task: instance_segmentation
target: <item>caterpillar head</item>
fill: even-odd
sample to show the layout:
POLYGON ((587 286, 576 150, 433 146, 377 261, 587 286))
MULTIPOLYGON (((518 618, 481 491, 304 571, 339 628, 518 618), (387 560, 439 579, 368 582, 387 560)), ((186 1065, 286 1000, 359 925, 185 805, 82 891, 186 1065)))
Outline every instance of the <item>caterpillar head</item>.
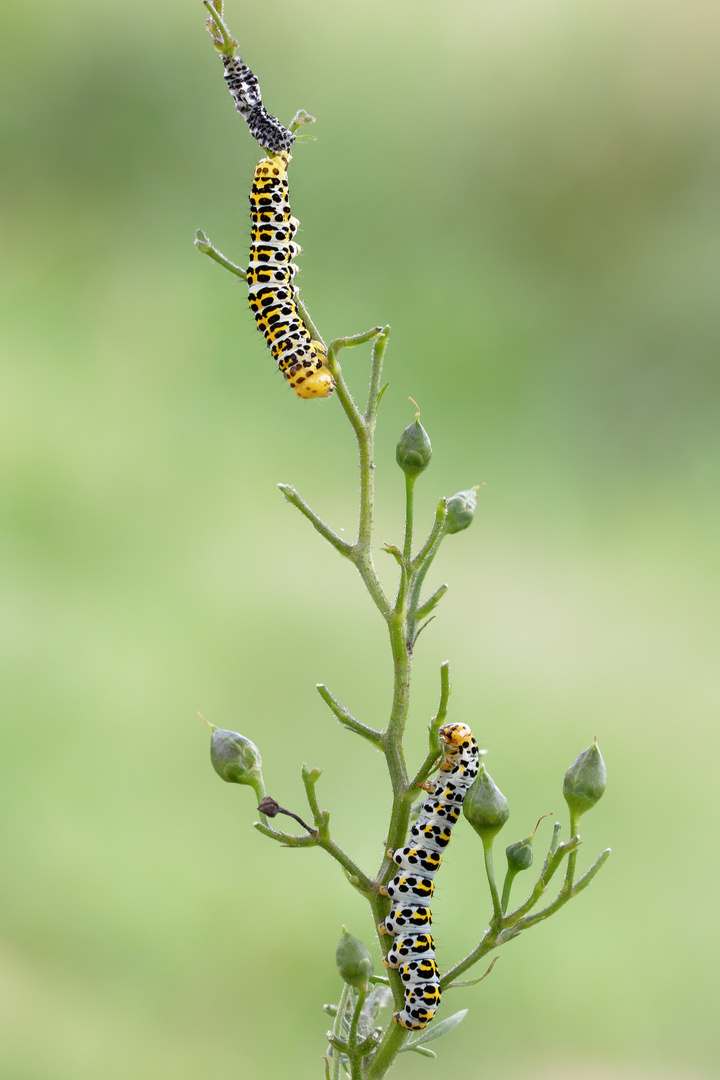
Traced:
POLYGON ((319 341, 313 340, 311 344, 315 355, 317 367, 309 372, 306 367, 299 367, 297 371, 291 370, 285 373, 291 386, 298 396, 305 399, 311 399, 321 397, 330 397, 335 387, 334 379, 324 364, 327 354, 323 346, 319 341))
POLYGON ((297 378, 290 378, 290 384, 297 395, 304 399, 311 399, 321 397, 330 397, 335 387, 334 380, 327 369, 321 369, 306 375, 302 371, 297 378))
POLYGON ((453 723, 441 727, 439 731, 439 736, 451 752, 459 750, 473 737, 470 729, 467 725, 460 723, 453 723))

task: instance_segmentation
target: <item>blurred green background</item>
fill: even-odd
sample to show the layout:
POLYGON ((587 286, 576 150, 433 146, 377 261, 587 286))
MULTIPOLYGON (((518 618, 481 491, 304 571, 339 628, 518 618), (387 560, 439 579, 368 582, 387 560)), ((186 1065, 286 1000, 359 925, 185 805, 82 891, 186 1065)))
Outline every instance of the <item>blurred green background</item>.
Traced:
MULTIPOLYGON (((326 339, 388 321, 393 326, 377 451, 378 543, 399 538, 403 495, 393 447, 418 400, 436 452, 417 494, 420 522, 429 522, 437 497, 485 481, 474 528, 448 541, 429 584, 450 583, 437 619, 419 641, 408 756, 417 761, 437 698, 439 662, 452 660, 452 718, 472 723, 513 812, 499 847, 528 833, 542 812, 564 817, 560 789, 564 768, 597 734, 611 777, 603 803, 583 821, 582 868, 607 844, 615 854, 588 893, 504 952, 486 984, 448 997, 442 1012, 470 1007, 466 1023, 438 1046, 438 1063, 404 1055, 393 1075, 549 1078, 705 1078, 717 1075, 717 889, 718 523, 720 15, 716 0, 558 0, 246 4, 232 0, 226 15, 274 113, 287 120, 301 105, 317 116, 316 140, 296 147, 290 185, 301 228, 301 289, 326 339)), ((342 923, 370 942, 370 919, 334 864, 320 853, 286 852, 254 833, 251 791, 221 784, 208 763, 208 737, 196 714, 249 735, 262 750, 270 793, 302 814, 301 762, 324 769, 320 792, 340 842, 370 871, 379 862, 388 797, 381 758, 337 727, 313 690, 323 680, 360 719, 383 725, 391 680, 384 631, 357 578, 283 501, 274 484, 292 482, 332 525, 353 534, 356 498, 355 449, 336 402, 302 403, 284 386, 251 319, 241 286, 192 247, 196 227, 242 264, 249 241, 247 194, 258 151, 232 108, 198 3, 41 1, 4 7, 0 16, 2 144, 2 738, 1 1037, 2 1080, 229 1080, 254 1074, 268 1080, 321 1077, 326 1021, 319 1004, 339 996, 333 953, 342 923)), ((461 822, 437 887, 434 926, 444 968, 474 943, 489 914, 478 844, 461 822)), ((345 354, 349 381, 362 393, 368 351, 345 354)))

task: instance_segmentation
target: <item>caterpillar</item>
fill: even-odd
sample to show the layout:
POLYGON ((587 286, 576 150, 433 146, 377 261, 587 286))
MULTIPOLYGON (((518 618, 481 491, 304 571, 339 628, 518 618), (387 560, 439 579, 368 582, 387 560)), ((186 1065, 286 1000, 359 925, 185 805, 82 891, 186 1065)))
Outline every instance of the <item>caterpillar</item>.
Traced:
POLYGON ((322 344, 312 339, 299 314, 297 307, 297 291, 293 283, 297 268, 292 259, 301 249, 293 242, 299 223, 291 214, 288 196, 287 168, 292 155, 283 150, 278 154, 261 160, 256 167, 250 199, 252 227, 250 259, 247 274, 250 307, 255 317, 258 329, 263 333, 283 375, 298 396, 307 399, 330 396, 334 388, 334 381, 326 365, 327 354, 322 344))
POLYGON ((247 123, 252 137, 264 148, 273 154, 289 150, 296 136, 283 126, 277 118, 268 113, 262 103, 259 83, 255 75, 239 56, 223 55, 224 77, 237 111, 243 116, 247 123))
POLYGON ((409 845, 389 853, 400 870, 381 892, 394 902, 390 913, 380 925, 378 930, 396 938, 383 962, 387 966, 398 970, 404 989, 404 1008, 393 1014, 394 1021, 406 1029, 419 1030, 425 1027, 434 1016, 441 999, 438 968, 436 964, 429 903, 434 890, 434 877, 441 863, 442 853, 448 845, 466 793, 478 771, 479 749, 469 727, 459 722, 440 727, 439 736, 445 747, 439 776, 428 784, 427 793, 418 818, 411 828, 409 845))

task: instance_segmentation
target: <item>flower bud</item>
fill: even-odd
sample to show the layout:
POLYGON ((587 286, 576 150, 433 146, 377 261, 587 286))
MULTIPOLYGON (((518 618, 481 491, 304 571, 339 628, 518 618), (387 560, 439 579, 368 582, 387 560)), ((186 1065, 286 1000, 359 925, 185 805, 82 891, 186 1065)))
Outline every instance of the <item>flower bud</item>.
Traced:
POLYGON ((430 439, 427 433, 420 423, 419 416, 403 432, 397 444, 396 451, 396 462, 409 478, 414 479, 427 468, 431 460, 432 450, 430 439))
POLYGON ((509 818, 509 807, 506 799, 487 772, 485 766, 481 763, 477 776, 466 795, 463 804, 463 814, 484 842, 488 846, 509 818))
POLYGON ((371 954, 364 944, 350 934, 343 925, 342 934, 336 952, 336 963, 340 974, 344 981, 350 985, 366 992, 368 988, 369 978, 373 972, 373 966, 371 954))
POLYGON ((211 751, 211 762, 218 775, 227 782, 250 785, 256 788, 261 781, 261 758, 257 747, 248 739, 236 732, 217 728, 210 724, 212 728, 211 751))
POLYGON ((596 741, 579 755, 566 772, 563 787, 563 794, 573 817, 577 817, 593 807, 603 795, 606 785, 606 768, 596 741))
POLYGON ((472 523, 477 503, 477 492, 481 484, 468 490, 459 492, 447 500, 447 515, 444 527, 445 533, 450 534, 456 533, 465 529, 472 523))
POLYGON ((533 859, 532 836, 510 845, 506 849, 506 854, 508 865, 508 871, 517 872, 528 869, 532 865, 533 859))

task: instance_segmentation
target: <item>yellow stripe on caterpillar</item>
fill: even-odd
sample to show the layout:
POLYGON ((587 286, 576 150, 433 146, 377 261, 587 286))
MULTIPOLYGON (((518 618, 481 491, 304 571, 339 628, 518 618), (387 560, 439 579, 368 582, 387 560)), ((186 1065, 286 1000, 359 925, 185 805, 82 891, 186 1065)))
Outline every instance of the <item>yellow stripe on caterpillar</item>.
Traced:
POLYGON ((312 338, 300 315, 297 304, 297 291, 292 282, 298 269, 292 260, 301 250, 293 240, 299 222, 291 215, 288 194, 287 170, 291 155, 284 151, 260 161, 256 167, 250 199, 252 224, 252 240, 247 277, 250 308, 284 377, 298 396, 304 399, 330 396, 335 384, 327 365, 327 354, 323 345, 312 338))

